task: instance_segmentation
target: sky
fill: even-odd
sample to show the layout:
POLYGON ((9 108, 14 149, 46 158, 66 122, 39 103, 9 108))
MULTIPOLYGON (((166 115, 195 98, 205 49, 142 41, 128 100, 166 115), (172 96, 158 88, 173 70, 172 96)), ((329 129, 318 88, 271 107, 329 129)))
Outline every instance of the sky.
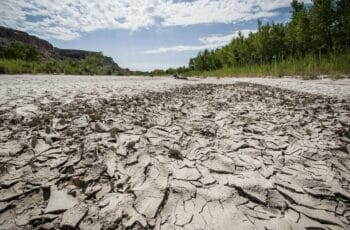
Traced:
POLYGON ((177 67, 187 65, 190 58, 196 56, 199 51, 221 47, 228 43, 241 31, 243 35, 247 35, 251 32, 256 32, 258 19, 264 22, 287 22, 290 17, 290 0, 94 0, 0 0, 0 25, 24 31, 47 40, 57 47, 61 48, 100 51, 105 55, 111 57, 122 67, 137 70, 149 71, 155 69, 166 69, 170 67, 177 67))

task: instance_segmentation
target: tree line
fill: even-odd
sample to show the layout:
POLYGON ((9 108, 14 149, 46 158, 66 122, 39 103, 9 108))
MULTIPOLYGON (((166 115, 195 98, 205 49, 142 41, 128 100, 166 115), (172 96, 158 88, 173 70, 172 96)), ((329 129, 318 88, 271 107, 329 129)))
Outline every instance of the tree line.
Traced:
POLYGON ((73 60, 69 59, 63 60, 55 59, 51 57, 46 57, 35 47, 17 42, 13 42, 7 47, 0 47, 0 73, 18 74, 25 73, 30 73, 34 74, 39 73, 62 74, 83 75, 81 74, 90 75, 115 75, 119 74, 112 66, 104 63, 104 57, 102 52, 87 55, 86 57, 80 60, 73 60))
POLYGON ((291 3, 291 20, 287 23, 271 23, 263 24, 259 19, 257 32, 251 33, 245 38, 240 32, 238 37, 234 38, 227 46, 213 50, 206 50, 199 52, 197 56, 190 59, 188 68, 182 68, 177 70, 178 72, 195 71, 214 71, 223 68, 233 68, 252 65, 264 65, 285 60, 292 58, 297 59, 301 59, 308 55, 312 55, 316 58, 320 58, 332 54, 349 52, 350 48, 350 0, 312 0, 312 4, 306 5, 302 2, 294 0, 291 3))
POLYGON ((41 57, 41 54, 35 47, 27 45, 17 42, 13 42, 7 47, 6 48, 2 47, 0 49, 0 58, 3 59, 17 59, 31 62, 35 61, 39 61, 41 57))

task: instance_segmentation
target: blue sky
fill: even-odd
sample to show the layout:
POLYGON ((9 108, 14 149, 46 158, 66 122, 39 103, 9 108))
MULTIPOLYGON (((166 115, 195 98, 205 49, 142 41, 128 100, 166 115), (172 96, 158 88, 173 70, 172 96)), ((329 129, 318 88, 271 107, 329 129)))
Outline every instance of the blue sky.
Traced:
POLYGON ((211 49, 225 45, 240 31, 247 34, 256 30, 258 18, 264 21, 287 22, 290 16, 290 0, 173 0, 101 0, 97 1, 77 0, 0 0, 0 25, 22 30, 38 36, 47 40, 57 47, 65 48, 101 51, 106 55, 112 57, 120 66, 134 70, 150 70, 158 68, 163 69, 187 65, 189 58, 194 56, 201 50, 207 48, 211 49))

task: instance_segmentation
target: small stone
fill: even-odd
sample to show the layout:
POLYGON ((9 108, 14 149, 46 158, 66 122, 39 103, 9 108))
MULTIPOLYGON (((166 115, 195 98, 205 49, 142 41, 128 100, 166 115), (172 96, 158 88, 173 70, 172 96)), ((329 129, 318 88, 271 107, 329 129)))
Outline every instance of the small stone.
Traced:
POLYGON ((184 158, 179 150, 175 149, 169 149, 168 156, 171 158, 178 160, 183 160, 184 158))

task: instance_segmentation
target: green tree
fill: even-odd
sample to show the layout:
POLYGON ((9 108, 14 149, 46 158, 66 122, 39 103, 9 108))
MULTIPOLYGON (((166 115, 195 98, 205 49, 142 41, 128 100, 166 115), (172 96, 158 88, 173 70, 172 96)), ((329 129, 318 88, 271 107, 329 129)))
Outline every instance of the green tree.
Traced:
POLYGON ((36 62, 40 60, 41 55, 39 51, 34 47, 17 42, 13 42, 10 46, 6 48, 2 48, 0 52, 0 57, 7 59, 14 59, 23 60, 31 62, 36 62))
POLYGON ((332 0, 313 0, 313 5, 310 12, 311 32, 312 32, 311 39, 311 43, 314 47, 319 53, 323 52, 324 53, 332 50, 332 28, 334 20, 334 12, 332 6, 332 0))
POLYGON ((292 16, 291 21, 286 27, 287 34, 286 37, 287 43, 290 48, 289 53, 295 56, 302 56, 306 54, 310 49, 311 42, 310 19, 310 11, 305 7, 304 3, 300 3, 296 0, 293 0, 291 4, 292 8, 292 16))
POLYGON ((98 53, 91 54, 85 57, 82 62, 82 68, 85 73, 92 75, 100 74, 103 63, 104 55, 100 52, 98 53))
POLYGON ((336 4, 336 11, 335 15, 336 19, 335 28, 335 45, 337 49, 340 49, 344 48, 346 49, 350 48, 350 1, 348 0, 338 0, 336 4))

